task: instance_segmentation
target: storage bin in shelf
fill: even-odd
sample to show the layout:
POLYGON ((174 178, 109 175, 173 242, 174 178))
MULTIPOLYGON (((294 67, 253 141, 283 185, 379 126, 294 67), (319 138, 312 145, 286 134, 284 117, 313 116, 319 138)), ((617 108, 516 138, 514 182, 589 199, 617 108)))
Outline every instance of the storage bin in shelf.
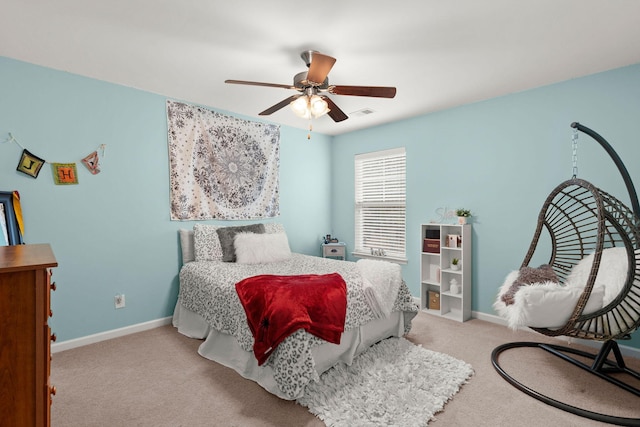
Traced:
POLYGON ((420 265, 421 291, 421 309, 427 313, 441 316, 463 322, 471 317, 471 226, 454 224, 421 224, 421 249, 425 249, 424 241, 427 237, 431 239, 439 238, 439 253, 422 252, 420 265), (437 309, 429 307, 429 291, 438 292, 440 305, 437 309), (458 259, 459 270, 451 270, 451 262, 454 258, 458 259), (459 292, 451 293, 451 283, 454 279, 459 288, 459 292))

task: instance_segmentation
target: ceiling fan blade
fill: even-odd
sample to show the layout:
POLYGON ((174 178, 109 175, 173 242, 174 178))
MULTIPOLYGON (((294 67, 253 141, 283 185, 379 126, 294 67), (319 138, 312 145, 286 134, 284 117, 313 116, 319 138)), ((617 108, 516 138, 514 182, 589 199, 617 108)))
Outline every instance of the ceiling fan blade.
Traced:
POLYGON ((327 103, 330 110, 327 114, 336 122, 340 122, 345 120, 349 117, 327 96, 321 96, 327 103))
POLYGON ((296 99, 303 95, 294 95, 282 101, 259 113, 259 115, 263 116, 264 115, 269 115, 277 111, 286 106, 296 99))
POLYGON ((336 86, 330 86, 328 90, 330 93, 338 95, 366 96, 371 97, 394 98, 396 94, 396 88, 394 87, 359 86, 352 86, 338 85, 336 86))
POLYGON ((310 65, 307 74, 307 79, 311 84, 316 85, 321 85, 325 80, 329 72, 333 66, 336 61, 336 59, 327 55, 322 54, 318 52, 313 52, 310 65))
POLYGON ((278 84, 258 82, 238 80, 225 80, 225 83, 234 84, 251 85, 255 86, 272 87, 288 89, 296 89, 295 87, 290 85, 278 84))

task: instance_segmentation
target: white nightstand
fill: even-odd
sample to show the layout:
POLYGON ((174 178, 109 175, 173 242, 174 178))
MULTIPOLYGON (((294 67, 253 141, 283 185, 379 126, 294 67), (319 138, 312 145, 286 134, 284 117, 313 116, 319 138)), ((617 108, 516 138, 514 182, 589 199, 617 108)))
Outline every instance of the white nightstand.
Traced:
POLYGON ((338 243, 328 243, 322 244, 322 256, 326 258, 341 258, 342 260, 346 260, 346 243, 340 242, 338 243))

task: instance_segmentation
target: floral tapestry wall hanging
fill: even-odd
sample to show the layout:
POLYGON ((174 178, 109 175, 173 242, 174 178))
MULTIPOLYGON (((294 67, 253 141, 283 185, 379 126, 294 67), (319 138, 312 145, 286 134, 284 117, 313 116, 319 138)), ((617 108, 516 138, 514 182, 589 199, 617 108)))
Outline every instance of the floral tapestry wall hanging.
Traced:
POLYGON ((167 114, 170 169, 170 198, 171 220, 203 220, 210 219, 239 220, 274 217, 279 216, 279 150, 280 128, 276 125, 244 120, 188 104, 167 100, 167 114))

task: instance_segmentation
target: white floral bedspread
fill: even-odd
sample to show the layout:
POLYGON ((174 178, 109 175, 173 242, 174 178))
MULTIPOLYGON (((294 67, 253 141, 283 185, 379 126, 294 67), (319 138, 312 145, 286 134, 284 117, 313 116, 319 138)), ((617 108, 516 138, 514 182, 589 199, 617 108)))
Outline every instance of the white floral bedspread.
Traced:
MULTIPOLYGON (((262 274, 290 275, 305 274, 326 274, 337 272, 342 276, 347 285, 347 312, 345 324, 345 330, 356 328, 374 318, 373 312, 366 302, 362 288, 362 279, 356 263, 316 257, 293 253, 291 259, 283 262, 266 264, 243 264, 214 261, 191 262, 185 265, 180 271, 180 289, 179 302, 186 308, 202 316, 214 328, 222 332, 235 336, 242 348, 247 351, 252 351, 254 339, 248 326, 246 315, 235 289, 235 284, 245 278, 262 274)), ((298 330, 281 343, 266 363, 273 368, 275 380, 282 392, 291 397, 298 396, 308 382, 319 379, 310 349, 325 342, 303 330, 298 330)), ((402 282, 393 310, 413 313, 417 313, 418 309, 405 283, 402 282)), ((409 331, 411 322, 405 322, 405 332, 409 331)))

